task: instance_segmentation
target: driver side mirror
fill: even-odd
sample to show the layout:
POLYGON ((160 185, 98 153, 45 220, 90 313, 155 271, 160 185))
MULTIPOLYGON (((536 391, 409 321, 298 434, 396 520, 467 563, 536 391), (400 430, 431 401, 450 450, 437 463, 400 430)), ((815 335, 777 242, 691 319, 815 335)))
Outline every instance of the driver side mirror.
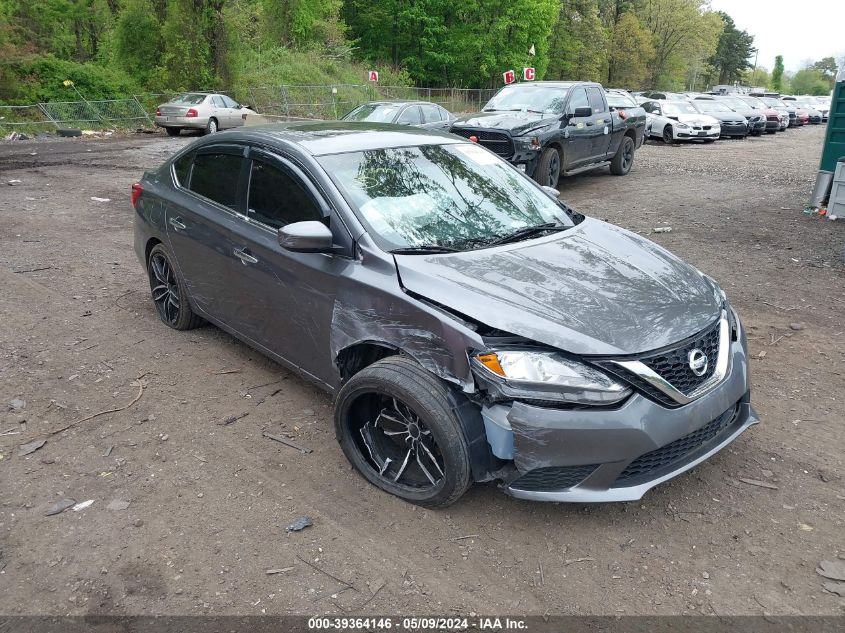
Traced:
POLYGON ((572 115, 577 118, 586 117, 592 116, 593 112, 592 107, 586 106, 576 107, 572 115))
POLYGON ((302 221, 292 223, 280 228, 278 232, 278 241, 280 246, 289 251, 307 253, 329 253, 334 251, 333 244, 333 236, 331 231, 324 223, 317 221, 302 221))

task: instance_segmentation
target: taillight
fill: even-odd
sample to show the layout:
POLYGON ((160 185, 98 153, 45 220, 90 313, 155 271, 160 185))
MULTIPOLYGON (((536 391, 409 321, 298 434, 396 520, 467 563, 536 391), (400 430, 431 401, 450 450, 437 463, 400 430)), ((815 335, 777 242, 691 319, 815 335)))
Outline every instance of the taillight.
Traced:
POLYGON ((157 116, 161 116, 161 113, 160 108, 156 108, 155 115, 157 116))
POLYGON ((131 187, 131 202, 133 207, 137 206, 138 199, 139 199, 143 191, 143 189, 140 183, 134 183, 131 187))
POLYGON ((188 109, 185 115, 185 117, 189 118, 198 117, 198 113, 196 109, 192 108, 191 108, 189 109, 188 109))

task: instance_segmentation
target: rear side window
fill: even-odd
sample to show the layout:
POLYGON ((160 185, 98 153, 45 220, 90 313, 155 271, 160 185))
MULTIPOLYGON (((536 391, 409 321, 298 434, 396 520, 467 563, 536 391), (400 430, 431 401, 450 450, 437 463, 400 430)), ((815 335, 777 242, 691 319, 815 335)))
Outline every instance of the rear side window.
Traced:
POLYGON ((401 123, 413 125, 418 125, 423 122, 419 106, 410 106, 403 111, 398 120, 397 123, 401 123))
POLYGON ((249 217, 274 228, 280 228, 291 223, 312 220, 323 221, 323 215, 313 198, 293 175, 264 161, 254 160, 252 163, 248 199, 248 213, 249 217))
POLYGON ((590 107, 592 108, 594 114, 606 111, 605 103, 600 90, 594 87, 587 88, 587 93, 590 107))
POLYGON ((183 187, 188 187, 191 166, 194 157, 193 153, 188 153, 174 161, 173 166, 176 179, 176 184, 183 187))
POLYGON ((194 160, 190 181, 190 190, 215 202, 233 209, 237 207, 237 191, 240 174, 244 159, 242 156, 220 153, 198 154, 194 160))
POLYGON ((442 114, 441 110, 438 106, 434 105, 425 105, 421 106, 422 112, 426 123, 438 122, 442 120, 442 114))
POLYGON ((217 96, 212 97, 212 102, 214 106, 221 108, 225 107, 224 103, 221 97, 217 96))

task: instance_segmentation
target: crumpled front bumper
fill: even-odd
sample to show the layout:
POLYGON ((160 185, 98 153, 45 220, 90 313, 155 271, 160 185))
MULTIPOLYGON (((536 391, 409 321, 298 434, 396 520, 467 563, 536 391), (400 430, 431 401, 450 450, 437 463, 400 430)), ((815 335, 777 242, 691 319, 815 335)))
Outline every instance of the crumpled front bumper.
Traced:
POLYGON ((501 423, 503 414, 512 430, 511 443, 503 440, 501 424, 495 426, 489 409, 484 416, 491 447, 498 435, 499 443, 494 452, 511 451, 516 472, 504 484, 505 491, 512 496, 526 499, 562 502, 606 502, 635 500, 641 498, 649 489, 690 469, 721 450, 759 420, 750 402, 746 353, 740 340, 731 343, 731 371, 721 383, 707 394, 682 407, 669 409, 637 393, 616 409, 588 410, 562 410, 515 402, 505 411, 501 405, 495 408, 501 423))

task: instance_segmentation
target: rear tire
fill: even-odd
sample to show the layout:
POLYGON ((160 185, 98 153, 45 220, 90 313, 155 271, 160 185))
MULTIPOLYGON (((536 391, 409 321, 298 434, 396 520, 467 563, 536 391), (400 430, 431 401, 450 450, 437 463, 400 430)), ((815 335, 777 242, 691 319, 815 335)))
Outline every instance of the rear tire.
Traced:
POLYGON ((626 175, 630 170, 634 161, 634 141, 628 136, 623 137, 622 142, 611 162, 610 170, 613 175, 626 175))
POLYGON ((168 136, 175 137, 180 135, 181 130, 180 128, 166 127, 165 129, 168 136))
POLYGON ((561 159, 560 153, 555 148, 545 148, 542 152, 534 172, 534 180, 542 186, 546 186, 556 188, 560 177, 561 159))
POLYGON ((205 134, 212 134, 217 132, 219 128, 218 122, 215 117, 211 117, 208 121, 205 130, 205 134))
POLYGON ((151 250, 148 260, 147 266, 152 298, 157 312, 162 322, 173 329, 178 330, 188 330, 196 328, 203 324, 204 320, 192 311, 184 282, 174 265, 172 257, 166 248, 162 244, 158 244, 151 250))
POLYGON ((407 357, 391 356, 370 365, 353 376, 339 391, 335 404, 335 424, 337 438, 346 457, 365 479, 376 486, 411 503, 432 508, 445 507, 456 501, 472 484, 469 448, 460 419, 456 413, 458 395, 441 380, 407 357))

